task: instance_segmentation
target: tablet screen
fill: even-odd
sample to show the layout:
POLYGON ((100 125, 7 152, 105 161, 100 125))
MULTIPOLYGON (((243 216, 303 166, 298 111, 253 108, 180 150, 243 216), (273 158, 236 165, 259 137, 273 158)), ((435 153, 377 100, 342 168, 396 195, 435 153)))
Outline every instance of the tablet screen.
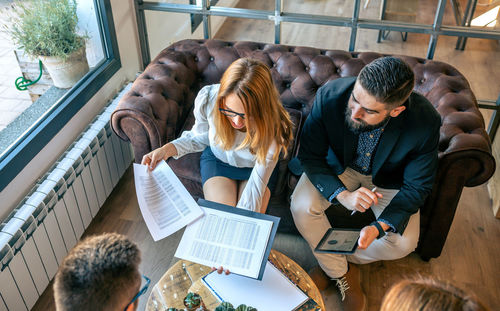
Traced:
POLYGON ((350 229, 336 229, 330 228, 325 234, 323 238, 320 242, 316 248, 316 251, 331 252, 351 253, 355 250, 360 233, 360 230, 350 229))

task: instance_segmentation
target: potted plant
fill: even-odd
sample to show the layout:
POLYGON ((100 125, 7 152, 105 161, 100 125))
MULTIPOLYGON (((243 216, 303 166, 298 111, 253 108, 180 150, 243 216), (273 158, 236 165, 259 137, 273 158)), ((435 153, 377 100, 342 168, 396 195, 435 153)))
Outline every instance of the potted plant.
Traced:
POLYGON ((85 51, 85 43, 86 35, 82 35, 77 32, 78 17, 76 13, 77 5, 76 0, 31 0, 15 3, 12 7, 12 12, 4 28, 15 44, 33 58, 39 58, 44 64, 56 87, 63 88, 70 88, 87 73, 89 69, 85 51))
POLYGON ((235 308, 234 307, 231 303, 227 302, 223 302, 217 307, 216 307, 215 311, 257 311, 257 309, 253 308, 253 307, 242 304, 235 308))
POLYGON ((189 292, 186 297, 185 297, 183 302, 185 307, 186 307, 186 311, 196 311, 200 310, 201 311, 206 310, 204 304, 200 295, 196 293, 189 292))

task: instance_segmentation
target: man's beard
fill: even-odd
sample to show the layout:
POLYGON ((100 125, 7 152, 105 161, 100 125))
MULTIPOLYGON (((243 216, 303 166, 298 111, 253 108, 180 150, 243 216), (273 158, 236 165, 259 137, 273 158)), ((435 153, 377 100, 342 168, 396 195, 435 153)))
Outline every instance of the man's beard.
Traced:
POLYGON ((357 122, 355 122, 351 119, 352 111, 349 107, 348 105, 345 110, 345 120, 350 130, 354 132, 355 133, 359 133, 376 129, 386 124, 391 117, 389 113, 387 115, 382 121, 376 124, 372 125, 367 124, 365 121, 361 120, 357 120, 357 122))

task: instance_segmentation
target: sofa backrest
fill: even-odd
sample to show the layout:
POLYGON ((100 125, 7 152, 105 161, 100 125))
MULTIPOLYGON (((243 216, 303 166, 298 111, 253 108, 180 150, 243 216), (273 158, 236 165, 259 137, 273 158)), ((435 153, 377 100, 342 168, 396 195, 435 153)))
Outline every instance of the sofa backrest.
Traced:
MULTIPOLYGON (((337 78, 357 75, 366 64, 384 55, 372 52, 352 52, 249 42, 227 42, 216 40, 182 40, 163 50, 151 63, 143 74, 138 77, 132 91, 137 95, 145 91, 151 99, 164 97, 164 100, 156 101, 152 105, 163 105, 163 108, 154 107, 154 111, 175 110, 185 118, 189 112, 195 96, 200 88, 208 84, 218 83, 225 69, 235 60, 242 57, 249 57, 261 60, 271 68, 273 79, 281 95, 283 106, 301 111, 304 120, 307 116, 313 103, 316 90, 328 81, 337 78), (175 107, 167 107, 169 102, 176 102, 175 107), (169 71, 175 75, 169 76, 169 71)), ((445 63, 408 56, 398 56, 409 64, 414 71, 416 80, 414 90, 424 95, 434 106, 442 117, 441 135, 439 148, 440 154, 461 150, 461 141, 472 142, 479 149, 489 152, 490 145, 488 137, 484 129, 484 122, 469 84, 463 75, 453 67, 445 63)), ((159 129, 167 141, 173 139, 180 131, 182 124, 168 124, 166 129, 159 129)))

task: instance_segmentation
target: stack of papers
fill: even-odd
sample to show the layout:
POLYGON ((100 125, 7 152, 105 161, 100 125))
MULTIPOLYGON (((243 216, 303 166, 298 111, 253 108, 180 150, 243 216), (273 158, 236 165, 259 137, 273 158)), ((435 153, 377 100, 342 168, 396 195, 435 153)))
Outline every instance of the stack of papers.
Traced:
POLYGON ((134 164, 134 173, 137 197, 144 220, 155 242, 162 239, 188 225, 176 251, 176 257, 209 266, 222 266, 234 273, 257 279, 262 279, 266 263, 279 222, 279 217, 272 216, 204 200, 198 200, 203 205, 203 209, 194 200, 166 162, 160 161, 152 172, 148 172, 147 166, 134 164))
POLYGON ((265 218, 275 219, 275 217, 257 213, 207 201, 201 201, 211 209, 203 206, 204 216, 187 227, 175 253, 175 257, 195 262, 212 267, 222 266, 233 273, 257 279, 262 278, 274 236, 272 232, 274 221, 265 218), (239 213, 248 214, 255 217, 250 217, 239 213))
POLYGON ((177 177, 169 166, 164 161, 160 161, 155 169, 151 172, 147 172, 147 166, 134 163, 134 176, 137 196, 140 209, 146 224, 154 240, 157 241, 166 237, 182 228, 202 216, 203 212, 177 177))

